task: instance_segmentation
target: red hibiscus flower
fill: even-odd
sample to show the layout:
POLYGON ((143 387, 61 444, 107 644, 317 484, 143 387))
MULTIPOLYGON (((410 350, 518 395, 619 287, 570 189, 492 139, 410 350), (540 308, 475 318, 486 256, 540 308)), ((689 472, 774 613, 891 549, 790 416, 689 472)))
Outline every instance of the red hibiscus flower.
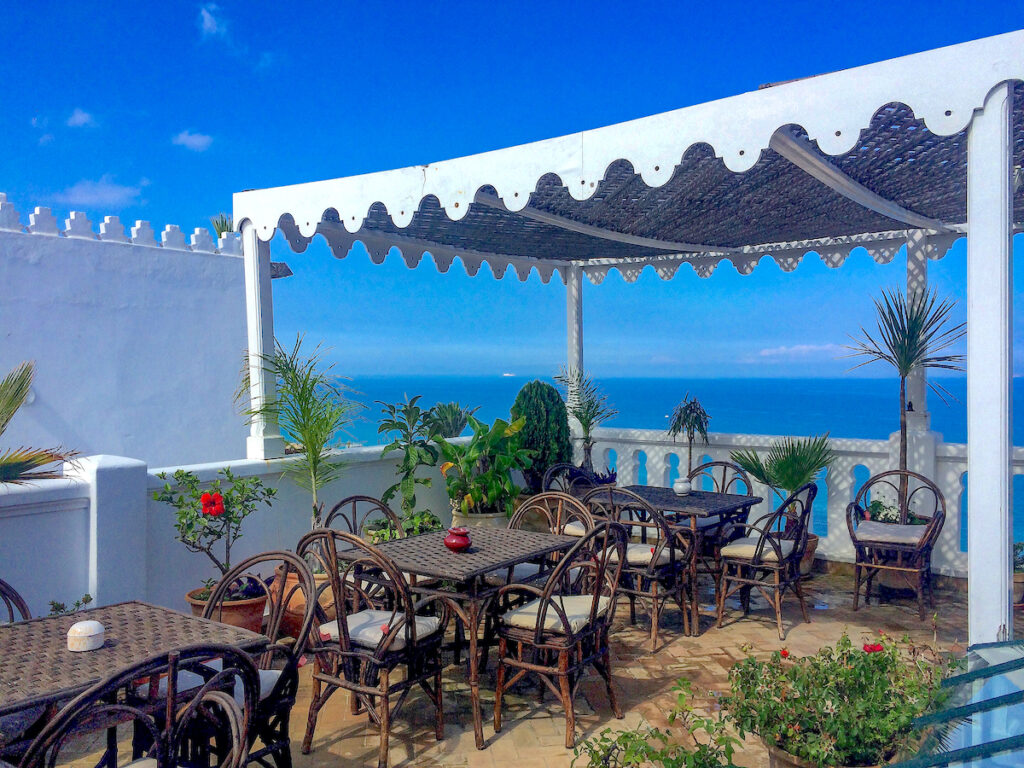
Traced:
POLYGON ((211 493, 206 492, 201 495, 200 501, 203 507, 211 505, 213 501, 213 497, 211 493))
POLYGON ((790 652, 786 649, 782 649, 780 652, 780 656, 783 658, 787 658, 790 656, 790 652))
POLYGON ((875 653, 883 651, 883 645, 879 644, 865 644, 862 649, 867 653, 875 653))
POLYGON ((203 514, 209 515, 215 517, 224 514, 225 510, 222 494, 218 493, 204 493, 201 497, 202 510, 203 514))

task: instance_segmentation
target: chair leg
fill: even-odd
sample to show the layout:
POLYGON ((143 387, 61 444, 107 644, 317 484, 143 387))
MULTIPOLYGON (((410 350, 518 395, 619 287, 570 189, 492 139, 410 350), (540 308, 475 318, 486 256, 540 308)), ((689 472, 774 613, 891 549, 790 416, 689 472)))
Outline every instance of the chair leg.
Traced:
POLYGON ((781 603, 782 593, 781 595, 780 574, 777 570, 774 573, 774 579, 773 600, 779 637, 780 640, 784 640, 785 636, 782 619, 781 603))
POLYGON ((926 613, 924 601, 924 577, 923 572, 919 570, 916 575, 916 593, 919 612, 919 620, 924 621, 926 613))
POLYGON ((853 611, 858 611, 859 607, 859 602, 862 571, 861 566, 858 561, 855 565, 855 584, 853 600, 853 611))
POLYGON ((610 652, 607 643, 607 639, 604 639, 604 644, 599 663, 595 664, 598 672, 604 679, 609 700, 614 716, 618 719, 623 719, 624 715, 618 703, 612 682, 610 656, 610 652))
POLYGON ((558 670, 560 696, 565 710, 566 724, 565 745, 567 749, 572 749, 575 744, 575 713, 568 669, 569 661, 569 651, 559 651, 558 670))
POLYGON ((802 587, 802 579, 798 573, 794 583, 794 587, 800 606, 804 622, 809 624, 811 620, 810 620, 802 587))
POLYGON ((658 582, 656 581, 652 584, 651 599, 651 620, 652 622, 650 640, 651 640, 651 652, 657 651, 658 633, 660 620, 661 606, 658 593, 658 582))
POLYGON ((444 720, 443 697, 442 672, 443 664, 440 656, 441 652, 438 648, 437 655, 437 669, 434 679, 436 702, 435 727, 435 736, 438 741, 444 740, 444 720))
POLYGON ((632 594, 628 594, 629 602, 630 625, 636 625, 636 609, 635 611, 636 597, 632 594))
POLYGON ((716 596, 717 600, 717 628, 721 628, 723 621, 726 595, 728 590, 729 584, 726 572, 723 568, 721 579, 721 588, 716 596))
POLYGON ((380 698, 379 708, 380 730, 380 742, 378 754, 378 768, 387 768, 389 747, 390 719, 390 705, 388 691, 390 685, 388 669, 382 670, 381 688, 382 692, 380 698))
POLYGON ((503 637, 499 639, 499 645, 497 665, 497 675, 495 692, 494 711, 494 729, 496 733, 501 731, 501 715, 502 699, 504 690, 506 670, 505 662, 505 658, 507 650, 507 640, 503 637))

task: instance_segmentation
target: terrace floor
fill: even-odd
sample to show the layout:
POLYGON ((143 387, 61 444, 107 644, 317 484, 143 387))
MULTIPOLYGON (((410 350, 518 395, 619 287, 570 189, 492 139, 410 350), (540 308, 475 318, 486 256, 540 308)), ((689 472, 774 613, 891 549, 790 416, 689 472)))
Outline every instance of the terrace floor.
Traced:
MULTIPOLYGON (((709 604, 698 637, 683 637, 679 612, 671 609, 663 619, 660 648, 653 654, 648 651, 649 620, 641 618, 635 628, 628 625, 628 611, 620 611, 618 626, 612 633, 614 675, 625 719, 619 722, 611 715, 599 677, 584 681, 577 703, 577 743, 607 728, 634 727, 644 721, 667 728, 666 716, 676 697, 671 691, 676 680, 685 676, 698 691, 725 691, 729 667, 747 654, 747 648, 766 654, 784 647, 796 655, 808 654, 836 641, 845 629, 854 640, 883 631, 949 649, 963 649, 966 636, 966 594, 937 589, 935 618, 919 621, 913 599, 900 599, 852 612, 852 576, 818 573, 806 583, 812 623, 802 623, 797 602, 788 596, 783 606, 787 640, 779 641, 770 609, 753 610, 745 620, 737 609, 721 629, 714 628, 709 604)), ((535 685, 529 683, 505 698, 502 733, 495 734, 492 726, 494 667, 492 662, 481 687, 485 716, 484 733, 489 748, 479 751, 475 748, 464 668, 450 665, 445 677, 445 740, 438 742, 433 737, 433 712, 422 693, 409 702, 392 726, 390 766, 472 768, 498 766, 521 768, 562 768, 572 765, 573 752, 564 748, 564 715, 551 693, 538 704, 535 685)), ((295 768, 377 765, 378 732, 365 715, 350 715, 347 694, 339 691, 322 711, 310 756, 298 754, 308 709, 310 665, 303 668, 303 685, 292 718, 295 768)), ((768 765, 767 753, 756 739, 749 738, 735 760, 737 765, 758 768, 768 765)), ((700 702, 709 707, 714 699, 705 695, 700 702)))

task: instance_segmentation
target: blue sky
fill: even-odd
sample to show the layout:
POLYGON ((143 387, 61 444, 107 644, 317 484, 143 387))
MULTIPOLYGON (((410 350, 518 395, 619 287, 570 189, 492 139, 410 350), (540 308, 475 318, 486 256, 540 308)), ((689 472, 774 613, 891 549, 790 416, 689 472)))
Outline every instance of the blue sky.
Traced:
MULTIPOLYGON (((439 3, 285 4, 265 2, 163 3, 20 3, 5 8, 0 34, 5 70, 0 90, 0 186, 26 217, 33 205, 49 205, 62 220, 70 210, 84 210, 95 223, 114 213, 124 221, 150 220, 157 231, 170 222, 190 231, 231 206, 232 192, 436 161, 630 119, 757 88, 758 84, 834 70, 1024 27, 1020 2, 860 3, 841 13, 819 3, 439 3)), ((586 361, 597 375, 704 376, 841 376, 849 363, 834 359, 847 334, 871 319, 870 296, 903 280, 903 257, 879 266, 857 251, 841 270, 830 270, 811 256, 791 275, 766 262, 746 278, 726 264, 704 281, 686 267, 667 283, 648 270, 635 285, 615 275, 585 290, 586 361)), ((281 339, 300 331, 333 347, 339 370, 355 375, 409 373, 550 373, 565 357, 565 310, 562 284, 492 278, 486 267, 471 279, 458 266, 441 276, 427 259, 411 271, 394 255, 377 267, 360 253, 338 262, 319 241, 300 256, 275 243, 275 258, 287 259, 297 276, 275 283, 276 326, 281 339)), ((942 291, 963 299, 965 271, 963 243, 929 272, 942 291)))

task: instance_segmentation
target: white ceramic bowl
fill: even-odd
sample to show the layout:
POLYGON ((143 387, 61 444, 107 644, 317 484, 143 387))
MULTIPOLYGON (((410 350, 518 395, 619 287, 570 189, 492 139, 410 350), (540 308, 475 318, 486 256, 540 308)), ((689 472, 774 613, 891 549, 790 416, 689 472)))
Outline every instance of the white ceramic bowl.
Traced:
POLYGON ((67 634, 68 651, 78 652, 95 650, 103 646, 105 639, 105 630, 102 624, 93 620, 76 622, 69 630, 67 634))

